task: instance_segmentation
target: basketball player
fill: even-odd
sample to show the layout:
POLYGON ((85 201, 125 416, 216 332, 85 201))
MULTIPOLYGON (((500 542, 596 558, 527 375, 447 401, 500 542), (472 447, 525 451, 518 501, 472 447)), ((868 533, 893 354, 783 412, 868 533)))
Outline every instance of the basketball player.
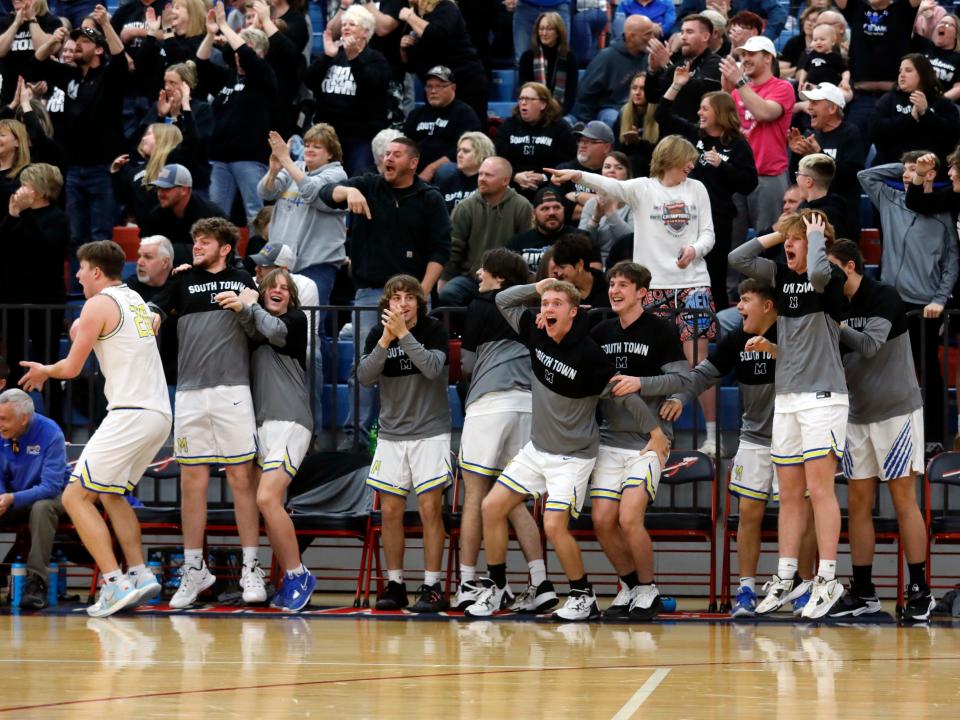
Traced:
POLYGON ((904 621, 926 621, 936 602, 926 581, 925 563, 927 548, 926 528, 916 499, 916 474, 924 471, 923 404, 912 355, 905 308, 895 288, 863 275, 863 257, 855 243, 845 239, 831 246, 827 257, 847 275, 844 291, 850 302, 849 317, 840 331, 841 352, 851 397, 843 469, 849 481, 848 508, 853 581, 850 590, 830 613, 830 617, 854 617, 882 610, 871 579, 875 545, 873 509, 879 479, 890 490, 910 575, 903 615, 904 621))
MULTIPOLYGON (((608 396, 615 370, 596 342, 589 337, 589 319, 579 313, 580 293, 571 283, 547 278, 534 285, 522 285, 502 291, 495 300, 499 309, 529 351, 534 373, 531 439, 505 469, 483 502, 482 509, 489 577, 483 581, 485 593, 464 612, 471 617, 486 617, 499 610, 506 585, 507 518, 513 509, 527 498, 548 494, 543 525, 570 583, 571 591, 564 605, 555 615, 565 621, 585 620, 600 616, 596 598, 583 566, 580 551, 568 528, 569 518, 579 516, 600 443, 595 410, 601 395, 608 396), (525 305, 540 298, 540 316, 525 305)), ((643 450, 655 450, 664 461, 670 444, 646 404, 634 394, 618 399, 634 417, 636 431, 651 434, 651 444, 643 450)))
POLYGON ((244 271, 228 265, 240 235, 235 226, 220 217, 199 220, 190 228, 193 239, 193 267, 173 276, 169 284, 149 304, 157 313, 156 323, 175 313, 178 317, 178 382, 175 403, 175 454, 181 469, 184 562, 180 586, 171 600, 170 607, 183 608, 193 604, 199 594, 213 585, 216 579, 208 570, 203 555, 210 464, 224 465, 234 499, 235 515, 243 553, 243 566, 240 582, 244 603, 264 602, 266 598, 264 574, 257 559, 259 539, 259 518, 252 464, 256 455, 254 410, 250 390, 250 367, 248 341, 236 314, 224 308, 245 288, 256 289, 252 278, 244 271))
POLYGON ((449 606, 441 588, 441 565, 445 533, 441 513, 442 492, 451 481, 450 454, 450 414, 448 397, 449 355, 449 336, 442 323, 426 314, 426 297, 419 281, 408 275, 395 275, 386 282, 380 303, 381 323, 370 330, 357 371, 357 380, 368 388, 379 382, 381 398, 378 441, 367 484, 380 492, 384 549, 387 563, 388 585, 375 603, 378 610, 398 610, 407 606, 408 598, 403 579, 404 536, 403 523, 408 495, 412 489, 416 494, 423 530, 425 578, 418 591, 419 599, 410 609, 414 612, 440 612, 449 606))
MULTIPOLYGON (((661 460, 655 451, 643 451, 649 441, 648 435, 636 431, 636 420, 620 403, 611 399, 601 401, 600 447, 590 486, 591 510, 594 528, 601 546, 620 578, 620 591, 603 615, 610 618, 653 619, 661 608, 660 594, 654 582, 654 560, 652 543, 644 523, 647 505, 655 499, 661 472, 661 460)), ((608 273, 608 299, 618 317, 600 323, 590 333, 618 372, 613 389, 613 396, 636 394, 640 388, 639 377, 652 375, 682 373, 689 368, 675 325, 644 310, 651 279, 650 271, 636 263, 621 260, 608 273)), ((656 416, 665 397, 649 395, 645 400, 651 413, 656 416)), ((672 423, 661 419, 660 430, 672 441, 672 423)), ((679 414, 680 402, 672 399, 672 403, 679 414)))
POLYGON ((293 523, 284 506, 284 495, 308 449, 312 435, 313 420, 305 378, 308 320, 300 308, 297 284, 287 269, 279 268, 267 273, 257 291, 246 289, 224 301, 222 306, 237 313, 244 330, 254 343, 251 359, 253 399, 257 424, 257 464, 260 469, 257 485, 257 504, 262 514, 274 554, 285 573, 282 586, 270 602, 273 607, 298 613, 308 604, 317 583, 302 562, 293 523))
MULTIPOLYGON (((503 247, 484 252, 478 272, 479 294, 468 307, 462 341, 462 371, 472 379, 465 403, 466 410, 461 442, 459 462, 465 486, 460 538, 461 583, 453 606, 461 611, 479 598, 484 588, 476 580, 476 563, 480 550, 482 530, 481 502, 506 465, 529 440, 532 405, 531 388, 532 377, 528 352, 496 307, 495 298, 500 291, 529 281, 526 261, 519 255, 503 247)), ((525 504, 521 502, 511 513, 509 518, 529 567, 531 580, 529 586, 509 608, 516 612, 542 613, 557 605, 558 598, 552 583, 547 578, 540 532, 525 504)), ((504 602, 511 598, 509 590, 504 595, 504 602)))
MULTIPOLYGON (((820 559, 810 598, 800 614, 803 618, 816 619, 827 615, 845 592, 836 578, 836 556, 840 530, 840 511, 833 485, 837 461, 843 457, 848 407, 847 388, 839 351, 839 324, 848 306, 842 290, 847 277, 827 260, 825 244, 834 240, 833 228, 821 214, 805 210, 781 220, 773 233, 752 240, 735 249, 729 256, 731 267, 773 288, 777 298, 777 367, 771 457, 777 471, 780 491, 778 570, 756 610, 757 614, 773 613, 783 605, 794 588, 801 539, 806 523, 804 492, 809 492, 813 510, 820 559), (764 250, 783 243, 787 264, 758 257, 764 250)), ((747 352, 765 349, 769 341, 757 336, 746 343, 747 352)))
POLYGON ((145 568, 139 522, 125 495, 133 491, 146 468, 170 434, 171 409, 151 316, 143 299, 120 281, 126 253, 113 241, 97 241, 82 245, 77 252, 80 265, 77 275, 87 301, 71 331, 72 345, 67 357, 52 365, 21 361, 27 370, 19 383, 26 391, 41 390, 47 379, 64 380, 78 376, 91 350, 95 353, 104 377, 108 413, 82 452, 62 499, 83 543, 102 572, 105 582, 96 602, 86 610, 91 617, 105 617, 158 595, 162 588, 153 574, 145 568), (127 575, 123 573, 114 552, 112 535, 96 505, 99 500, 108 515, 127 564, 127 575))

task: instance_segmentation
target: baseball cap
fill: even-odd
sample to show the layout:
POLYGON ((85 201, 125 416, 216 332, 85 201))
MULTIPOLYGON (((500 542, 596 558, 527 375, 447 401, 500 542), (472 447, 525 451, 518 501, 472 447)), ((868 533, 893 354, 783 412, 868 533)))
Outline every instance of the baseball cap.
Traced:
POLYGON ((88 39, 98 46, 103 48, 107 47, 105 36, 99 31, 93 28, 87 27, 83 27, 72 30, 69 37, 73 40, 76 40, 82 36, 88 39))
POLYGON ((178 186, 192 188, 193 183, 192 176, 188 169, 182 165, 178 164, 170 164, 163 167, 160 173, 153 183, 155 187, 167 189, 178 186))
POLYGON ((727 19, 718 11, 710 9, 706 9, 699 12, 699 15, 703 16, 713 24, 714 30, 724 30, 727 25, 727 19))
POLYGON ((800 92, 800 97, 805 100, 826 100, 833 103, 843 110, 845 106, 846 101, 840 89, 834 84, 827 82, 822 82, 815 87, 800 92))
POLYGON ((736 49, 751 52, 765 52, 774 57, 777 55, 775 47, 772 41, 768 37, 758 35, 748 39, 744 45, 736 49))
POLYGON ((287 268, 293 267, 295 260, 294 254, 290 247, 281 243, 269 243, 262 248, 260 252, 251 256, 250 259, 257 265, 263 267, 281 266, 287 268))
POLYGON ((438 65, 429 69, 425 74, 425 78, 436 77, 446 82, 453 83, 455 82, 455 77, 452 70, 448 67, 442 65, 438 65))
POLYGON ((598 120, 594 120, 585 124, 579 123, 573 128, 573 134, 577 135, 590 139, 612 144, 614 141, 614 134, 610 127, 604 122, 598 120))
POLYGON ((563 204, 562 194, 558 190, 553 187, 547 186, 543 186, 537 190, 534 196, 532 204, 534 208, 536 208, 548 202, 555 202, 563 204))

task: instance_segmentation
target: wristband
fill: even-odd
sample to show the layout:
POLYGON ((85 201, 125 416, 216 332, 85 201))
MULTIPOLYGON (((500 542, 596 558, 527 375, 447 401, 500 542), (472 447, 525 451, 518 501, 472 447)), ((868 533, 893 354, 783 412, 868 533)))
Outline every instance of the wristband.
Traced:
POLYGON ((743 74, 740 79, 735 83, 735 88, 741 88, 747 85, 749 82, 748 78, 743 74))

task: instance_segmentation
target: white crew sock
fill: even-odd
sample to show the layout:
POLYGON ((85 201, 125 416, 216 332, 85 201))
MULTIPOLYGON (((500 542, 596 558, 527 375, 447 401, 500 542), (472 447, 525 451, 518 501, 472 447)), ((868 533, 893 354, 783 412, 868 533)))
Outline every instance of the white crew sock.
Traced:
POLYGON ((202 567, 203 563, 203 549, 190 549, 184 548, 184 564, 191 567, 198 568, 202 567))
POLYGON ((140 564, 135 566, 129 567, 127 571, 127 575, 132 578, 136 578, 136 576, 145 572, 146 568, 144 564, 140 564))
POLYGON ((539 587, 541 583, 547 580, 547 575, 545 567, 545 563, 543 559, 538 559, 528 563, 528 566, 531 579, 531 584, 535 587, 539 587))
POLYGON ((425 571, 424 576, 425 578, 424 583, 431 587, 440 583, 442 573, 439 571, 425 571))
POLYGON ((746 587, 755 592, 755 577, 740 577, 739 582, 741 587, 746 587))
POLYGON ((476 578, 476 566, 469 566, 461 564, 460 567, 461 583, 470 582, 474 582, 476 578))
POLYGON ((388 581, 403 584, 403 573, 402 569, 398 570, 388 570, 387 573, 388 581))
POLYGON ((243 565, 250 569, 257 561, 258 547, 254 546, 254 547, 242 547, 243 565))
POLYGON ((828 560, 820 559, 818 566, 817 575, 827 581, 835 580, 836 576, 836 560, 828 560))
POLYGON ((717 422, 715 421, 712 422, 708 421, 705 423, 706 427, 706 441, 716 443, 717 439, 717 422))
POLYGON ((793 579, 798 567, 798 558, 792 558, 780 557, 778 563, 778 570, 777 575, 782 580, 792 580, 793 579))

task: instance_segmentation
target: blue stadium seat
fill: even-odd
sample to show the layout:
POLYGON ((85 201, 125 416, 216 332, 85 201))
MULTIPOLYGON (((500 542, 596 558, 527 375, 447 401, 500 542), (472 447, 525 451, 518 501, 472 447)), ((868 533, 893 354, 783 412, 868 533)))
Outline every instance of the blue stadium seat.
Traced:
POLYGON ((860 228, 867 228, 878 227, 878 226, 874 219, 875 210, 872 202, 866 194, 861 194, 860 199, 860 206, 859 210, 860 218, 860 228))
MULTIPOLYGON (((740 427, 740 418, 741 414, 739 398, 739 389, 735 386, 725 386, 720 388, 720 393, 718 411, 718 425, 725 430, 730 430, 740 427)), ((695 427, 705 428, 704 419, 698 403, 694 402, 684 406, 681 416, 674 424, 675 430, 691 430, 695 427)))
POLYGON ((864 275, 873 279, 878 280, 880 279, 880 266, 873 264, 866 264, 864 267, 864 275))
POLYGON ((488 102, 488 114, 492 116, 499 117, 505 119, 510 117, 515 106, 515 102, 505 102, 500 101, 496 102, 488 102))
POLYGON ((454 429, 462 429, 464 420, 463 413, 459 396, 455 385, 448 386, 448 396, 451 413, 451 424, 454 429))
POLYGON ((350 396, 349 386, 343 382, 335 385, 325 385, 323 389, 323 401, 322 406, 323 412, 324 424, 328 426, 331 424, 331 419, 335 421, 337 427, 342 427, 346 422, 349 410, 350 396), (333 414, 333 399, 336 394, 337 410, 335 418, 333 414))
POLYGON ((515 74, 513 70, 507 69, 502 70, 493 70, 491 80, 489 94, 489 100, 492 102, 507 102, 515 100, 515 74))

